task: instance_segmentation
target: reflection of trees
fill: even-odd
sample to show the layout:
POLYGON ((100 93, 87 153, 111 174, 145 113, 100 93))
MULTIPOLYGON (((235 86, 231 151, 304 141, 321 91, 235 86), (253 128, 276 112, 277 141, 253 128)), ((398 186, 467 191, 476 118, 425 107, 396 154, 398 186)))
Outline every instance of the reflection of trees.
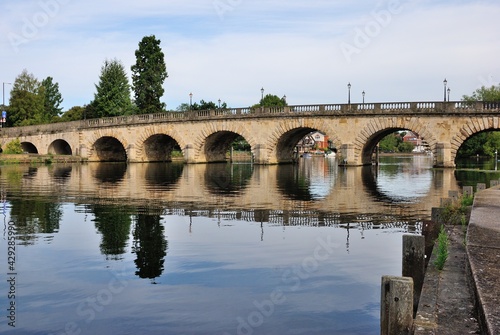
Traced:
POLYGON ((162 275, 164 267, 164 259, 168 245, 164 235, 164 227, 160 222, 161 217, 158 215, 138 214, 136 217, 136 223, 133 235, 134 235, 134 241, 132 250, 136 253, 137 257, 135 263, 138 270, 135 274, 141 278, 146 278, 153 279, 162 275))
POLYGON ((298 165, 294 164, 292 165, 283 165, 278 167, 277 172, 277 182, 279 190, 283 192, 284 195, 294 200, 309 201, 313 199, 310 190, 310 180, 307 175, 307 171, 300 172, 298 165))
POLYGON ((58 231, 61 218, 62 218, 62 211, 59 203, 50 202, 36 198, 32 199, 22 198, 24 199, 11 198, 10 202, 11 206, 11 210, 10 214, 12 219, 16 224, 17 231, 19 235, 18 239, 23 241, 27 244, 32 244, 35 239, 35 234, 50 234, 58 231))
POLYGON ((121 206, 105 205, 96 205, 98 204, 89 206, 94 215, 94 221, 96 228, 102 235, 102 239, 100 247, 102 253, 108 257, 115 260, 122 259, 120 255, 124 254, 129 235, 131 223, 131 218, 130 211, 126 208, 121 206))
POLYGON ((245 189, 253 173, 253 164, 228 164, 224 163, 222 164, 208 164, 205 173, 205 179, 208 190, 213 193, 227 195, 236 194, 245 189))

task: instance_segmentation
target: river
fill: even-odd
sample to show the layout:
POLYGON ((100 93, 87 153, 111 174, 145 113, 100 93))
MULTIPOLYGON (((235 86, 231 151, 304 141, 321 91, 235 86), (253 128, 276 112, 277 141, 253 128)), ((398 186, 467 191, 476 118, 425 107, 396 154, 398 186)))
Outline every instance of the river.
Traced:
POLYGON ((423 220, 429 220, 431 211, 450 190, 458 190, 462 183, 453 169, 431 169, 432 157, 424 156, 381 157, 380 166, 342 168, 334 158, 304 158, 297 165, 259 166, 248 164, 118 164, 46 165, 35 167, 20 165, 0 167, 0 188, 3 205, 3 236, 0 242, 0 267, 3 278, 0 287, 2 317, 0 334, 358 334, 379 334, 380 276, 401 274, 401 235, 420 234, 423 220))

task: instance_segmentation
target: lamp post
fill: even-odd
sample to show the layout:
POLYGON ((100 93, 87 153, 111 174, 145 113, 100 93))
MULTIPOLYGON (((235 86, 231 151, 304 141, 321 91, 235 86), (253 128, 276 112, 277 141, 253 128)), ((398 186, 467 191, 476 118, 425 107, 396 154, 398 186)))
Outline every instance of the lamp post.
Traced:
POLYGON ((447 91, 447 100, 449 103, 450 99, 450 92, 451 90, 448 86, 447 91))
POLYGON ((365 92, 363 89, 362 94, 362 102, 364 105, 365 101, 365 92))
POLYGON ((192 91, 189 95, 190 99, 190 111, 192 108, 192 98, 193 96, 192 91))
POLYGON ((282 99, 286 105, 286 98, 287 98, 285 94, 282 99))
POLYGON ((446 100, 447 86, 447 82, 446 77, 443 82, 444 86, 444 102, 448 101, 446 100))
POLYGON ((351 99, 350 98, 350 94, 351 86, 350 81, 347 86, 348 88, 348 106, 350 110, 351 99))
POLYGON ((264 90, 263 86, 261 89, 261 100, 263 100, 264 90))
POLYGON ((497 163, 498 165, 497 154, 497 150, 495 150, 495 172, 497 169, 497 165, 498 167, 497 163))
POLYGON ((221 107, 221 100, 219 97, 218 102, 219 110, 221 107))

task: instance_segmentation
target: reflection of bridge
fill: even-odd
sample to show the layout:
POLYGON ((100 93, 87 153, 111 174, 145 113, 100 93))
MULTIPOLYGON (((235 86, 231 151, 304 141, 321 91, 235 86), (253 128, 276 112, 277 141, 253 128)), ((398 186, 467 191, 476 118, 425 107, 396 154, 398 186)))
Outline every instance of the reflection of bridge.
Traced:
MULTIPOLYGON (((180 164, 112 164, 92 163, 80 165, 27 167, 23 166, 1 166, 0 182, 3 188, 44 197, 53 196, 73 202, 118 204, 149 209, 159 214, 163 211, 175 211, 179 214, 196 216, 201 215, 217 218, 238 217, 245 220, 281 224, 328 226, 346 223, 346 214, 351 216, 348 222, 357 222, 361 225, 371 224, 371 213, 387 213, 387 224, 393 217, 418 216, 425 219, 430 217, 431 208, 439 205, 441 198, 448 196, 448 190, 458 190, 452 169, 424 171, 426 180, 430 175, 433 181, 427 184, 428 190, 416 203, 398 203, 389 196, 380 197, 380 190, 371 167, 340 169, 328 159, 318 159, 317 171, 325 171, 325 177, 307 186, 307 191, 300 191, 298 186, 303 187, 303 179, 297 180, 294 170, 303 165, 265 166, 253 166, 249 164, 207 164, 184 165, 180 164), (316 185, 326 185, 324 191, 313 193, 316 185), (366 213, 361 219, 357 213, 366 213), (21 176, 13 178, 19 172, 21 176)), ((408 181, 408 185, 397 185, 402 189, 412 190, 416 184, 408 181)))
POLYGON ((370 165, 373 150, 379 141, 386 135, 397 130, 407 129, 419 134, 429 145, 435 157, 434 166, 452 167, 458 150, 465 140, 475 133, 487 130, 499 129, 499 104, 451 102, 410 102, 401 103, 345 104, 313 105, 255 109, 244 108, 183 112, 172 112, 85 120, 72 122, 3 129, 1 138, 2 146, 17 137, 21 140, 24 150, 31 153, 77 155, 92 161, 125 161, 134 162, 169 161, 173 147, 179 146, 187 163, 198 163, 223 161, 230 144, 239 136, 243 136, 251 146, 255 164, 273 164, 292 161, 294 157, 293 151, 297 142, 307 134, 317 129, 328 136, 347 165, 370 165))

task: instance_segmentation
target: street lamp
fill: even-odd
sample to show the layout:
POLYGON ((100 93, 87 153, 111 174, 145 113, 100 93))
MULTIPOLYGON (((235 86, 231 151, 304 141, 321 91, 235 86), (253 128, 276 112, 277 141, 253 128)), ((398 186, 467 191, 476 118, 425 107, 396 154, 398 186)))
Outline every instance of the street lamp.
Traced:
POLYGON ((362 94, 362 102, 364 105, 365 101, 365 92, 363 89, 362 94))
POLYGON ((447 82, 446 77, 443 82, 444 86, 444 102, 446 102, 447 85, 447 82))
POLYGON ((262 86, 261 91, 261 100, 263 100, 264 89, 262 86))
POLYGON ((351 102, 350 98, 350 94, 351 86, 350 81, 347 86, 348 88, 348 104, 349 106, 351 102))
POLYGON ((190 99, 190 111, 192 108, 192 98, 193 96, 192 91, 189 95, 190 99))
POLYGON ((218 102, 219 108, 220 110, 221 104, 221 100, 219 97, 218 102))
POLYGON ((450 99, 450 92, 451 90, 448 86, 447 91, 447 100, 449 103, 450 99))
POLYGON ((287 98, 285 94, 282 99, 286 104, 286 98, 287 98))

